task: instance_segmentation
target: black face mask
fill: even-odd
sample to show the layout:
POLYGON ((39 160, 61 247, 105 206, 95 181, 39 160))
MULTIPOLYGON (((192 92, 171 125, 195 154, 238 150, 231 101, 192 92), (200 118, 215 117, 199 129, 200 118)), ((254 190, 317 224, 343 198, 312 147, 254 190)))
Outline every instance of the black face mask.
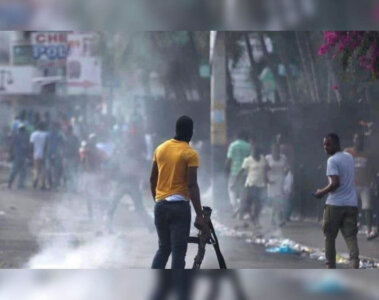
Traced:
POLYGON ((173 138, 180 141, 190 142, 192 138, 193 134, 193 133, 192 129, 191 131, 186 130, 186 131, 181 132, 181 134, 176 133, 175 137, 173 138))
POLYGON ((192 137, 192 135, 177 135, 173 138, 176 140, 187 142, 189 143, 191 141, 192 137))

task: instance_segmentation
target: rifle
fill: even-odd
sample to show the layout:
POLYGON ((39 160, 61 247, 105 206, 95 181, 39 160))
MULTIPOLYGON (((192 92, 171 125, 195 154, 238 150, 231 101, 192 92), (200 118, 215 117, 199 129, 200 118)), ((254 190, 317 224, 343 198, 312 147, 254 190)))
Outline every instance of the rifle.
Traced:
POLYGON ((197 237, 189 237, 188 243, 198 244, 198 252, 194 260, 193 269, 200 269, 200 267, 204 258, 205 252, 206 244, 210 244, 213 245, 219 264, 220 269, 227 269, 225 261, 220 249, 219 243, 212 223, 211 218, 212 209, 209 207, 203 207, 203 212, 205 224, 204 228, 199 233, 197 237))

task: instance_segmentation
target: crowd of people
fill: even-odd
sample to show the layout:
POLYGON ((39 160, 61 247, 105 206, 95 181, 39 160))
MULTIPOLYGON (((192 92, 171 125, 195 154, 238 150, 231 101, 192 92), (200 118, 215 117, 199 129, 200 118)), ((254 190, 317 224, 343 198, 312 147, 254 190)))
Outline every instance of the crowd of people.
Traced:
POLYGON ((57 189, 61 186, 62 182, 67 183, 68 175, 72 171, 72 166, 79 166, 79 139, 75 134, 72 124, 66 124, 64 128, 60 122, 51 121, 49 113, 46 113, 42 119, 36 114, 34 119, 27 118, 24 111, 13 122, 10 133, 8 137, 9 153, 9 157, 12 164, 12 168, 8 183, 8 188, 12 188, 15 180, 18 176, 18 188, 22 189, 26 187, 26 182, 29 166, 32 166, 33 172, 33 176, 32 185, 34 189, 39 188, 43 190, 52 189, 57 189), (67 173, 63 171, 67 169, 67 173))
MULTIPOLYGON (((48 111, 42 117, 37 113, 23 111, 16 118, 11 126, 8 138, 9 152, 12 165, 7 187, 12 188, 17 180, 17 188, 25 189, 27 180, 32 177, 31 186, 35 189, 59 191, 58 190, 76 191, 78 186, 88 194, 87 199, 97 199, 98 180, 111 179, 113 192, 110 200, 111 204, 108 210, 109 219, 112 219, 120 200, 125 194, 129 194, 133 200, 142 198, 143 184, 146 180, 151 160, 154 143, 151 136, 144 133, 140 126, 105 118, 94 118, 92 122, 77 116, 69 118, 63 114, 59 114, 56 120, 52 120, 48 111), (29 176, 31 168, 34 176, 29 176)), ((229 178, 228 193, 234 216, 243 221, 243 226, 251 225, 258 230, 261 226, 260 217, 264 207, 268 206, 272 208, 271 224, 275 227, 281 227, 291 220, 293 209, 294 187, 294 147, 284 135, 278 134, 271 139, 270 152, 265 155, 262 142, 242 130, 237 139, 230 144, 227 151, 226 170, 229 178)), ((361 134, 354 134, 352 146, 344 149, 354 157, 355 167, 355 183, 360 202, 360 224, 364 226, 368 240, 377 237, 377 227, 374 219, 376 206, 374 202, 376 198, 372 192, 376 177, 365 144, 365 137, 361 134)), ((88 214, 92 218, 94 200, 88 202, 88 214)), ((138 210, 145 212, 141 199, 134 203, 138 210)))
MULTIPOLYGON (((264 155, 262 144, 254 136, 249 136, 248 132, 241 131, 236 139, 228 147, 226 163, 226 171, 228 175, 228 193, 234 216, 241 220, 244 227, 252 226, 253 230, 261 228, 260 215, 264 207, 272 207, 271 225, 275 228, 280 228, 290 221, 293 209, 294 185, 294 147, 283 135, 278 134, 271 140, 270 153, 264 155)), ((350 153, 354 157, 355 171, 355 184, 360 205, 360 226, 364 230, 368 240, 372 240, 378 236, 377 224, 374 224, 375 206, 374 187, 376 178, 367 150, 364 145, 365 138, 363 134, 356 133, 353 137, 353 146, 347 148, 343 151, 350 153)))
MULTIPOLYGON (((13 121, 8 139, 9 151, 12 167, 9 175, 8 188, 12 189, 15 181, 18 177, 18 188, 25 189, 30 181, 32 189, 79 192, 86 201, 89 220, 93 220, 96 214, 100 213, 110 231, 115 213, 124 195, 129 195, 140 218, 149 228, 153 228, 153 220, 145 209, 143 202, 143 192, 147 190, 146 184, 155 144, 152 137, 144 132, 142 123, 119 121, 103 114, 91 121, 73 117, 69 118, 63 114, 52 121, 48 112, 42 118, 38 115, 23 112, 13 121), (33 176, 28 176, 30 167, 33 169, 33 176)), ((295 161, 294 148, 287 137, 280 134, 275 135, 271 140, 269 153, 265 153, 262 141, 242 130, 236 139, 228 146, 225 170, 229 178, 228 189, 230 203, 233 209, 233 216, 241 221, 243 227, 259 231, 263 224, 261 216, 265 207, 271 207, 271 226, 275 229, 281 228, 290 221, 293 210, 295 161)), ((365 135, 357 133, 353 135, 352 146, 341 151, 338 137, 324 138, 338 149, 330 152, 328 147, 324 147, 329 156, 327 171, 328 179, 338 177, 339 185, 344 179, 338 166, 333 168, 330 164, 340 156, 351 161, 349 174, 353 174, 349 189, 359 201, 359 225, 365 229, 367 240, 372 240, 378 236, 378 229, 374 218, 378 205, 374 194, 376 174, 370 155, 365 144, 365 135)), ((195 149, 193 161, 185 157, 185 163, 197 170, 199 159, 196 150, 197 143, 190 144, 195 148, 186 147, 192 137, 193 121, 186 118, 189 128, 185 138, 178 136, 174 139, 168 140, 173 148, 177 150, 176 141, 186 146, 184 153, 188 154, 189 149, 195 149)), ((329 180, 329 185, 323 189, 317 190, 313 195, 318 198, 329 195, 324 211, 324 223, 329 220, 325 216, 325 210, 336 196, 333 182, 329 180)), ((184 193, 181 189, 175 197, 170 197, 171 189, 177 185, 172 182, 169 191, 157 199, 176 203, 192 197, 178 197, 184 193)), ((329 256, 333 257, 334 233, 346 229, 336 226, 330 235, 329 256)), ((157 164, 157 149, 154 154, 154 165, 158 168, 167 157, 163 155, 157 164)), ((166 182, 157 180, 156 184, 164 190, 166 182)), ((358 249, 350 242, 351 249, 358 257, 358 249)), ((188 183, 183 170, 183 187, 188 183)), ((167 150, 174 159, 176 154, 167 150)), ((198 203, 197 214, 201 215, 198 203)), ((197 178, 194 183, 198 190, 197 178)), ((165 174, 169 178, 173 174, 165 174)), ((332 259, 330 265, 334 267, 332 259)), ((197 191, 192 193, 197 196, 197 191)))
POLYGON ((249 219, 252 223, 254 227, 260 227, 259 218, 263 207, 267 200, 273 209, 271 224, 278 227, 282 227, 289 218, 290 212, 290 199, 292 191, 293 181, 292 161, 293 155, 293 150, 291 146, 283 142, 282 135, 277 135, 271 145, 271 153, 264 155, 262 147, 254 137, 249 137, 247 132, 241 132, 237 140, 230 144, 227 154, 226 171, 229 175, 228 187, 230 200, 234 211, 234 215, 240 219, 249 219))
POLYGON ((82 193, 86 199, 89 219, 92 220, 99 204, 106 207, 100 207, 107 218, 108 228, 111 228, 113 218, 121 198, 128 193, 133 201, 136 211, 140 213, 146 222, 150 222, 142 201, 142 186, 152 155, 148 153, 152 140, 147 138, 138 125, 132 122, 127 123, 123 120, 119 122, 113 118, 101 115, 91 121, 73 117, 68 118, 62 114, 53 121, 47 111, 42 118, 37 114, 29 114, 24 111, 15 118, 8 135, 9 157, 12 164, 7 187, 11 190, 16 180, 18 189, 25 189, 30 181, 31 188, 40 190, 77 192, 82 193), (29 176, 31 168, 34 176, 29 176))
MULTIPOLYGON (((108 214, 113 215, 119 199, 126 193, 132 194, 134 198, 140 198, 141 189, 132 189, 127 186, 141 186, 152 157, 153 141, 134 125, 114 120, 97 118, 96 122, 83 121, 80 117, 66 117, 62 113, 53 121, 47 111, 42 117, 37 113, 23 111, 16 118, 11 126, 8 138, 9 151, 12 167, 7 186, 12 189, 18 176, 18 188, 25 188, 27 179, 32 177, 31 185, 34 189, 53 190, 64 189, 74 191, 80 182, 87 181, 87 186, 93 184, 96 188, 96 182, 90 183, 91 174, 96 174, 95 178, 99 178, 99 174, 104 174, 118 182, 123 179, 133 184, 128 185, 116 184, 118 191, 114 197, 113 207, 108 214), (33 169, 33 176, 29 176, 29 169, 33 169), (124 154, 130 152, 130 157, 124 154)), ((263 207, 272 206, 272 215, 271 222, 273 226, 280 227, 290 220, 293 208, 294 184, 294 147, 284 135, 278 134, 271 139, 270 153, 264 154, 262 142, 242 130, 236 140, 230 144, 227 152, 226 169, 229 178, 228 187, 229 199, 234 211, 234 216, 251 223, 255 227, 260 227, 259 220, 263 207)), ((365 137, 361 134, 354 134, 352 146, 344 149, 354 157, 356 173, 355 182, 360 202, 360 223, 365 225, 368 240, 377 236, 377 230, 374 218, 375 212, 373 186, 376 178, 365 143, 365 137)), ((92 215, 92 206, 88 205, 89 214, 92 215)), ((86 190, 97 190, 91 187, 86 190)))

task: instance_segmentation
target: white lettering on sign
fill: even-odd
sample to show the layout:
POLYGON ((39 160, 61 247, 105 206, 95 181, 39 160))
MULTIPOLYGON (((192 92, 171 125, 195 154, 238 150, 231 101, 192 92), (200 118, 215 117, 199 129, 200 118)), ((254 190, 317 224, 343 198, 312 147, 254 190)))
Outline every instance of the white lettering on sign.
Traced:
POLYGON ((44 56, 51 60, 61 59, 65 59, 67 56, 67 46, 65 45, 60 45, 42 46, 34 45, 33 48, 33 58, 37 60, 44 56))

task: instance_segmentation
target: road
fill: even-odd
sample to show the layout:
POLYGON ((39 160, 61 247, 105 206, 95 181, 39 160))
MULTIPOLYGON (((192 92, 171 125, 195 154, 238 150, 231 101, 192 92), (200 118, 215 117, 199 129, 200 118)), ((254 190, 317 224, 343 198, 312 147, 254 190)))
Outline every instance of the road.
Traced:
MULTIPOLYGON (((155 230, 149 231, 139 216, 133 211, 133 207, 127 196, 123 199, 115 217, 114 234, 106 234, 105 226, 100 213, 92 224, 88 222, 85 202, 81 196, 77 194, 47 192, 30 190, 9 190, 2 186, 0 200, 0 262, 2 268, 118 268, 122 267, 141 268, 149 268, 152 258, 157 247, 157 240, 155 230)), ((241 269, 258 268, 324 268, 322 262, 297 255, 269 254, 265 252, 265 247, 261 245, 247 244, 243 238, 219 236, 222 251, 229 268, 241 269)), ((212 247, 208 246, 203 268, 218 268, 217 260, 212 247)), ((190 245, 187 257, 187 267, 190 267, 197 250, 195 245, 190 245)), ((151 211, 152 206, 146 199, 146 204, 151 211)), ((103 208, 98 207, 98 213, 103 208)))

